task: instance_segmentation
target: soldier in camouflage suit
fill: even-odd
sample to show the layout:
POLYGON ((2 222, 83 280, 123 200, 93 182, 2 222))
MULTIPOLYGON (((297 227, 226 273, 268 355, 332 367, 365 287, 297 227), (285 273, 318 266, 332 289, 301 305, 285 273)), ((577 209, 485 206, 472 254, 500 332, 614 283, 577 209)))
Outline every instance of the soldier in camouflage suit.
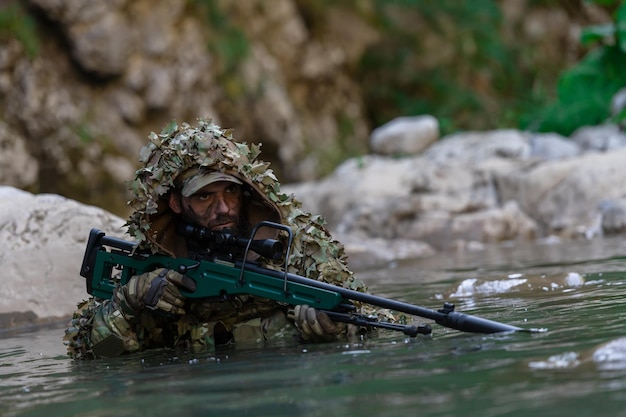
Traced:
MULTIPOLYGON (((199 120, 197 126, 172 123, 159 134, 151 133, 149 144, 142 149, 140 159, 143 164, 131 185, 134 196, 130 203, 134 210, 127 224, 129 234, 138 240, 141 249, 177 257, 194 257, 194 241, 176 234, 175 225, 181 218, 215 230, 233 226, 243 233, 258 221, 267 220, 288 225, 293 232, 293 242, 288 263, 289 272, 360 291, 367 290, 347 267, 343 247, 328 234, 322 218, 305 212, 296 198, 281 193, 278 182, 268 163, 258 160, 261 146, 237 142, 230 132, 206 120, 199 120), (232 216, 232 211, 239 211, 237 221, 232 216), (217 210, 223 213, 210 218, 217 210)), ((109 357, 156 347, 210 347, 230 343, 257 343, 284 338, 299 338, 312 341, 332 340, 347 337, 355 331, 355 326, 332 322, 324 313, 307 306, 287 306, 274 301, 247 296, 237 296, 227 301, 196 300, 184 299, 180 290, 193 290, 193 281, 173 270, 158 269, 152 272, 132 277, 127 284, 117 287, 111 300, 90 299, 79 304, 64 338, 70 356, 77 358, 109 357)), ((281 267, 276 262, 259 257, 258 262, 269 268, 281 267)), ((286 240, 286 235, 273 229, 261 228, 277 235, 271 237, 286 240)))

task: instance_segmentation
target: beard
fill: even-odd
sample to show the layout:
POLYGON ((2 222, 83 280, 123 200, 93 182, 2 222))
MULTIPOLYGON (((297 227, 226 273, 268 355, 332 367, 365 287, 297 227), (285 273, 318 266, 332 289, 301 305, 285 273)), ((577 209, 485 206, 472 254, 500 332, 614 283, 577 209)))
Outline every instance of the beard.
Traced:
POLYGON ((247 229, 247 228, 243 226, 243 222, 241 216, 234 216, 226 214, 221 214, 205 224, 204 223, 199 215, 193 211, 193 209, 189 206, 183 206, 181 216, 184 221, 188 223, 206 228, 212 231, 218 231, 225 228, 220 226, 222 225, 230 223, 235 225, 229 227, 231 233, 236 236, 247 229))

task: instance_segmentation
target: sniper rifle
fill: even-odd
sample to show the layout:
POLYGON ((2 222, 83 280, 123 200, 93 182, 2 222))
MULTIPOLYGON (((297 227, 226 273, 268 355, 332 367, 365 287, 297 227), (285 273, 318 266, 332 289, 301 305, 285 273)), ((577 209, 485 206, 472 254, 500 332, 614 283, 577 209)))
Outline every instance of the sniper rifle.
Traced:
POLYGON ((293 238, 291 229, 284 225, 266 221, 258 224, 252 229, 251 238, 236 237, 227 230, 216 232, 205 228, 183 224, 176 228, 178 233, 202 243, 204 254, 201 259, 175 258, 158 254, 140 253, 135 243, 109 236, 97 229, 92 229, 89 236, 80 273, 86 280, 87 292, 92 296, 105 299, 111 298, 116 286, 125 284, 131 277, 160 268, 173 269, 195 280, 196 291, 182 293, 188 298, 207 298, 218 301, 240 294, 246 294, 266 298, 290 305, 306 304, 327 313, 332 320, 368 327, 375 327, 401 331, 411 337, 432 332, 429 325, 412 326, 381 321, 355 312, 354 301, 433 320, 440 325, 465 332, 486 333, 529 331, 518 327, 454 311, 454 305, 446 302, 440 310, 434 310, 345 288, 286 272, 286 263, 293 238), (253 239, 260 227, 268 227, 285 231, 289 237, 286 255, 280 241, 273 239, 253 239), (283 271, 269 269, 247 260, 250 250, 268 259, 286 259, 283 271))

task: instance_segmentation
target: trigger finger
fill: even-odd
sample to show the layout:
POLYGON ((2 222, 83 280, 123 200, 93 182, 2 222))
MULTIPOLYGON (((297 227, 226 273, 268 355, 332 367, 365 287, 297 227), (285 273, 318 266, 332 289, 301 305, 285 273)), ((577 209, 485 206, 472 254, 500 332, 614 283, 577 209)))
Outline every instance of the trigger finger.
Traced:
POLYGON ((195 292, 197 287, 196 281, 186 276, 183 276, 181 288, 189 292, 195 292))
POLYGON ((169 270, 167 274, 168 281, 172 282, 175 285, 187 291, 192 292, 196 290, 196 282, 192 279, 187 276, 173 270, 169 270))

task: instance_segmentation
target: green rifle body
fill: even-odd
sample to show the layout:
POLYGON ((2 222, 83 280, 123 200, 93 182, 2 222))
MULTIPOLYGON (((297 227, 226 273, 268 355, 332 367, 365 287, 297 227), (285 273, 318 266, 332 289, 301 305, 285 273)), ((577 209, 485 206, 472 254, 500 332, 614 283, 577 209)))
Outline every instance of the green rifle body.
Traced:
POLYGON ((94 296, 102 298, 111 298, 114 289, 117 284, 117 278, 110 279, 115 270, 121 266, 123 272, 118 283, 124 285, 130 277, 154 270, 158 268, 165 268, 177 271, 185 271, 186 275, 195 281, 197 287, 194 292, 182 292, 186 298, 209 298, 218 299, 233 295, 247 294, 270 299, 290 305, 307 304, 316 308, 331 310, 336 308, 346 300, 339 293, 294 282, 288 280, 286 290, 283 279, 267 274, 270 270, 265 270, 266 274, 250 271, 250 264, 241 274, 241 269, 234 264, 208 261, 196 261, 183 258, 174 258, 161 255, 139 256, 129 256, 124 254, 107 252, 101 250, 97 252, 91 291, 94 296))
POLYGON ((351 302, 356 301, 412 315, 431 319, 441 325, 462 331, 480 333, 492 333, 525 330, 518 327, 456 312, 452 304, 446 303, 442 309, 434 310, 349 289, 289 273, 265 268, 250 262, 214 260, 196 260, 153 254, 135 253, 135 243, 107 236, 96 228, 91 230, 80 274, 86 278, 88 293, 98 298, 110 299, 116 286, 125 284, 131 277, 160 268, 168 268, 185 274, 196 282, 196 291, 182 293, 189 298, 206 298, 217 300, 240 294, 246 294, 269 299, 289 305, 307 305, 329 312, 333 320, 403 331, 407 335, 414 336, 418 333, 430 334, 430 328, 419 328, 388 323, 382 323, 350 312, 355 308, 351 302))

